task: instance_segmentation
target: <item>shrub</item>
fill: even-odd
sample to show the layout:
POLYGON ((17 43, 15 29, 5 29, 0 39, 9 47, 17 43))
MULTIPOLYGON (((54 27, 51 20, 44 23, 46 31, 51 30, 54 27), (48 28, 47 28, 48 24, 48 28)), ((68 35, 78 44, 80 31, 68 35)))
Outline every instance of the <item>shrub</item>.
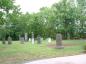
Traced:
POLYGON ((86 53, 86 43, 83 47, 84 49, 84 53, 86 53))

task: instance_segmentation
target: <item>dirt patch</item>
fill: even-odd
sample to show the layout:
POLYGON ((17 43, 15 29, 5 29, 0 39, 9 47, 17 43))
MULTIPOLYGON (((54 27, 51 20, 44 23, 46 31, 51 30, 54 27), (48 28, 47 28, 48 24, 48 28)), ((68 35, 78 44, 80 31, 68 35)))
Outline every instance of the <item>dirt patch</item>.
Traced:
POLYGON ((80 44, 62 44, 65 46, 78 46, 80 44))
MULTIPOLYGON (((64 47, 74 46, 78 46, 80 44, 63 44, 64 47)), ((56 46, 56 44, 48 44, 47 46, 50 48, 55 48, 56 46)))

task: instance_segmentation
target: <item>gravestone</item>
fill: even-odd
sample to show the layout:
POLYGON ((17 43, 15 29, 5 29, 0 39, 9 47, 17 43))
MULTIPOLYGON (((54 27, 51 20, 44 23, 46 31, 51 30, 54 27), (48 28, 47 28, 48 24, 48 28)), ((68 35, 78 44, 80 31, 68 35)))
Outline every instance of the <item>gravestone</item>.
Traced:
POLYGON ((43 41, 43 37, 41 37, 41 41, 43 41))
POLYGON ((41 36, 39 34, 37 37, 37 43, 40 44, 41 44, 41 36))
POLYGON ((32 31, 32 44, 34 44, 34 33, 32 31))
POLYGON ((48 41, 48 43, 51 43, 51 38, 49 36, 48 41))
POLYGON ((29 43, 31 40, 31 38, 29 38, 29 43))
POLYGON ((29 34, 25 33, 25 40, 27 43, 28 39, 28 35, 29 34))
POLYGON ((19 34, 19 41, 21 41, 21 36, 19 34))
POLYGON ((12 44, 12 39, 9 35, 8 40, 8 44, 12 44))
POLYGON ((24 44, 24 37, 20 37, 21 44, 24 44))
POLYGON ((56 48, 57 48, 61 49, 64 48, 62 44, 62 36, 59 32, 57 35, 56 33, 56 48))

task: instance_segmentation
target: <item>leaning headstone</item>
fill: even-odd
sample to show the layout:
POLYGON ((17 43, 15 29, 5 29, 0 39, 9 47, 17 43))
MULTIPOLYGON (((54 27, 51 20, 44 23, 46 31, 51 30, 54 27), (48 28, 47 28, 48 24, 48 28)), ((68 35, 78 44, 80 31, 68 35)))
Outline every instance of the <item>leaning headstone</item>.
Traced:
POLYGON ((32 44, 34 44, 34 33, 32 31, 32 44))
POLYGON ((49 36, 48 41, 48 43, 51 43, 51 38, 49 36))
POLYGON ((40 44, 41 44, 41 36, 39 34, 37 37, 37 43, 40 44))
POLYGON ((29 34, 25 33, 25 40, 27 43, 28 39, 28 35, 29 34))
POLYGON ((21 44, 24 44, 24 37, 20 37, 21 44))
POLYGON ((62 45, 62 36, 59 32, 59 34, 56 34, 56 48, 57 48, 61 49, 65 47, 62 45))
POLYGON ((8 44, 12 44, 12 39, 9 35, 8 40, 8 44))

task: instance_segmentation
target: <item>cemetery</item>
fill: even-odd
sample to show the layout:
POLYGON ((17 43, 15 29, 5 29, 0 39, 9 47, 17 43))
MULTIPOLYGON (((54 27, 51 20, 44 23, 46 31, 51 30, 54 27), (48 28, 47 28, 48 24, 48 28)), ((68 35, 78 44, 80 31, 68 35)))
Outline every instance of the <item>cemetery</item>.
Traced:
MULTIPOLYGON (((24 2, 23 0, 0 0, 0 64, 86 64, 86 14, 85 16, 86 12, 86 1, 84 0, 83 1, 77 0, 58 0, 51 5, 50 7, 44 6, 43 5, 40 9, 39 7, 39 12, 33 12, 31 13, 28 11, 24 13, 22 10, 21 6, 19 5, 17 1, 24 2)), ((47 2, 47 4, 52 1, 49 0, 49 2, 46 0, 47 2)), ((35 9, 36 6, 30 8, 35 9)), ((31 3, 36 3, 35 0, 31 3)), ((27 9, 30 6, 26 6, 27 9)), ((22 3, 23 6, 23 4, 25 5, 26 3, 22 3)), ((39 0, 41 1, 43 0, 39 0)), ((40 3, 41 5, 41 2, 40 3)))
POLYGON ((64 40, 62 41, 63 43, 64 48, 60 49, 57 47, 56 42, 55 40, 52 40, 52 42, 48 44, 48 41, 47 40, 43 40, 40 45, 39 41, 35 40, 33 45, 32 41, 24 42, 22 45, 21 41, 12 41, 12 44, 11 45, 5 44, 3 45, 1 41, 0 44, 0 51, 1 49, 0 54, 0 63, 3 64, 3 63, 6 64, 18 64, 16 63, 20 64, 25 62, 30 61, 41 59, 43 59, 47 58, 45 59, 50 58, 61 57, 64 56, 62 57, 67 56, 71 56, 76 55, 83 54, 83 50, 84 51, 82 46, 85 44, 81 44, 86 41, 80 40, 64 40))

